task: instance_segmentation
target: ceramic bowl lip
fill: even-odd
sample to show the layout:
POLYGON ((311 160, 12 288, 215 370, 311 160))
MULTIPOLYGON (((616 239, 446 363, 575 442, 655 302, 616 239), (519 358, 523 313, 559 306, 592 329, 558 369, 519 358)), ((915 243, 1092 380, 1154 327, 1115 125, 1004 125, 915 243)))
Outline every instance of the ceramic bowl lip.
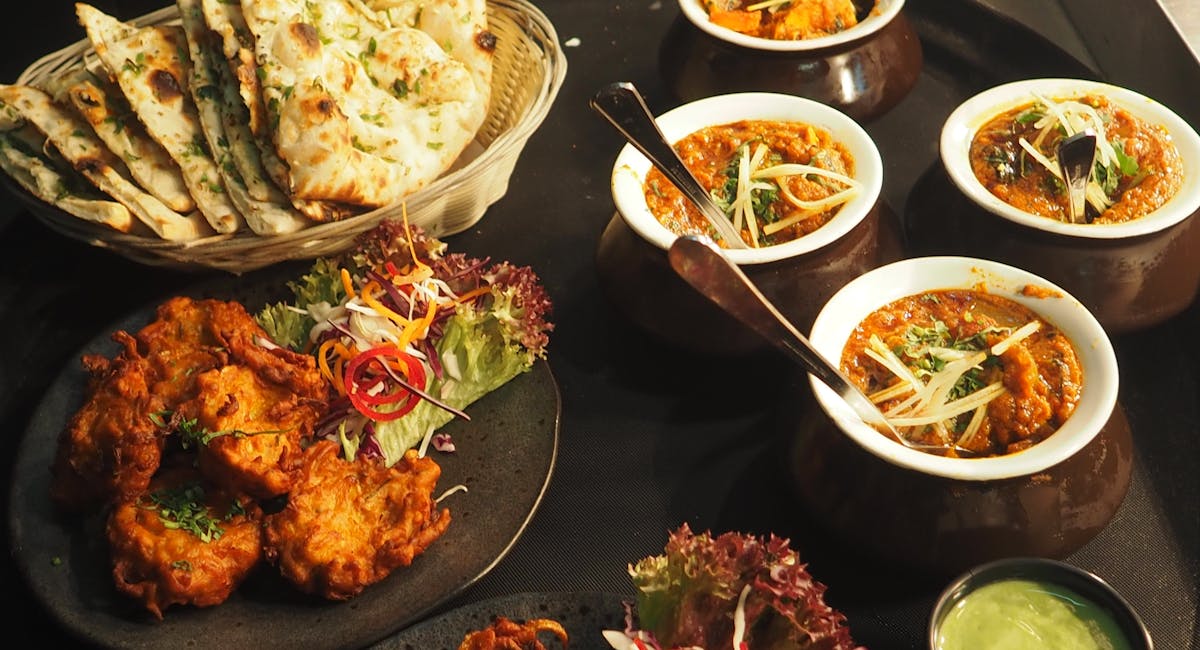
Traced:
MULTIPOLYGON (((747 92, 712 96, 684 104, 655 118, 668 142, 674 142, 702 128, 750 119, 802 122, 825 130, 848 150, 855 163, 854 177, 864 185, 862 191, 845 204, 830 221, 810 234, 785 243, 754 249, 730 249, 724 251, 729 259, 739 265, 768 263, 815 251, 837 240, 855 228, 873 210, 882 189, 883 173, 882 158, 873 140, 858 123, 841 111, 810 99, 779 93, 747 92)), ((630 144, 626 144, 615 159, 611 179, 612 196, 619 214, 637 235, 665 252, 677 236, 660 223, 647 206, 643 186, 652 163, 630 144)))
POLYGON ((1028 307, 1059 329, 1074 344, 1083 377, 1080 399, 1075 410, 1059 430, 1045 440, 1025 450, 1001 456, 982 458, 947 458, 905 447, 862 422, 834 392, 812 376, 810 380, 819 405, 841 431, 870 453, 891 464, 932 476, 965 481, 986 481, 1026 476, 1046 470, 1068 459, 1093 440, 1107 422, 1117 403, 1119 376, 1114 349, 1104 329, 1086 307, 1060 287, 1032 273, 994 261, 964 257, 944 256, 905 259, 873 269, 848 283, 828 300, 813 322, 810 341, 821 355, 838 364, 846 342, 856 326, 871 312, 895 300, 930 290, 984 287, 988 292, 1006 297, 1028 307), (1046 290, 1044 299, 1024 295, 1021 290, 1028 285, 1046 290))
POLYGON ((1007 579, 1029 579, 1052 583, 1072 590, 1087 598, 1110 614, 1118 626, 1126 635, 1134 650, 1153 650, 1153 643, 1148 628, 1131 604, 1109 583, 1096 574, 1063 561, 1040 557, 1009 557, 987 562, 963 572, 948 583, 935 602, 928 623, 928 647, 932 650, 937 648, 937 633, 947 613, 966 595, 983 586, 1007 579))
POLYGON ((853 27, 831 35, 799 40, 783 40, 764 38, 747 35, 712 23, 699 0, 679 0, 680 9, 687 19, 700 30, 720 40, 748 49, 775 52, 811 52, 843 45, 866 37, 877 32, 890 22, 900 11, 904 4, 904 0, 878 0, 877 5, 867 17, 853 27))
POLYGON ((965 101, 953 110, 945 122, 940 137, 940 158, 953 183, 973 202, 1001 218, 1042 231, 1073 237, 1096 239, 1115 239, 1148 235, 1179 223, 1200 209, 1200 135, 1181 117, 1163 104, 1130 89, 1098 81, 1066 78, 1040 78, 1014 81, 987 89, 965 101), (1183 168, 1184 181, 1178 192, 1160 208, 1140 218, 1118 224, 1080 224, 1066 223, 1023 211, 1001 200, 986 189, 975 176, 968 158, 971 141, 980 127, 998 114, 1031 102, 1031 91, 1050 97, 1065 97, 1092 94, 1103 95, 1142 120, 1165 127, 1179 150, 1183 168))

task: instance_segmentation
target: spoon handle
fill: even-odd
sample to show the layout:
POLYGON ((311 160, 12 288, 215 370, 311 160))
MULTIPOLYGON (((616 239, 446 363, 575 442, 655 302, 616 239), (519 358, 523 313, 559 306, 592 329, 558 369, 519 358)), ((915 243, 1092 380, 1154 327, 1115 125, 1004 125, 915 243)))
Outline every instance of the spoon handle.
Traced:
POLYGON ((788 354, 812 374, 844 399, 868 425, 896 434, 895 430, 875 405, 835 366, 823 357, 799 331, 779 312, 735 264, 731 263, 709 239, 690 235, 677 238, 667 254, 674 270, 702 294, 788 354))
POLYGON ((590 106, 614 126, 628 142, 644 155, 688 198, 697 206, 729 248, 744 248, 745 244, 725 213, 719 208, 688 169, 672 146, 666 140, 643 98, 630 82, 619 82, 608 85, 597 92, 590 101, 590 106))

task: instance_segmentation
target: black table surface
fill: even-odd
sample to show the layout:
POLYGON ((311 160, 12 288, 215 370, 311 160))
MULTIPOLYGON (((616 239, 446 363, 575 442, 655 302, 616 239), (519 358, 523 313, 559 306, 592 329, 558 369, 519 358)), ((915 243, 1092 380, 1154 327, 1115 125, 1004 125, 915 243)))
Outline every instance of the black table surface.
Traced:
MULTIPOLYGON (((815 577, 829 585, 827 600, 847 613, 856 641, 874 648, 921 648, 927 616, 944 580, 908 574, 857 555, 820 534, 794 502, 775 456, 775 412, 797 383, 794 368, 770 353, 732 365, 686 353, 642 333, 606 301, 592 263, 600 233, 613 214, 608 175, 622 141, 586 107, 593 91, 610 81, 633 81, 658 113, 677 105, 659 74, 658 45, 679 12, 674 0, 543 0, 538 4, 555 25, 569 63, 568 77, 549 116, 523 152, 506 195, 471 230, 446 238, 453 250, 531 265, 541 275, 555 304, 549 361, 561 388, 563 413, 558 461, 548 492, 529 527, 502 563, 442 609, 492 597, 523 592, 632 592, 626 565, 661 550, 668 531, 687 521, 694 530, 772 532, 792 539, 815 577), (722 381, 730 371, 757 378, 740 386, 722 381)), ((1200 648, 1196 620, 1200 516, 1199 307, 1152 329, 1114 338, 1122 371, 1121 401, 1133 428, 1137 452, 1130 494, 1107 530, 1066 560, 1108 578, 1146 618, 1160 649, 1200 648)), ((195 283, 222 275, 152 269, 54 233, 35 219, 12 197, 0 196, 0 338, 7 348, 0 366, 3 484, 8 485, 11 457, 42 393, 65 364, 78 363, 77 349, 121 317, 195 283)), ((953 65, 923 75, 913 92, 892 112, 865 125, 884 153, 901 150, 918 164, 886 165, 884 199, 900 215, 918 176, 937 159, 936 136, 954 92, 988 80, 951 79, 953 65)), ((10 82, 37 57, 82 38, 69 1, 45 0, 6 17, 0 42, 0 80, 10 82)), ((7 597, 8 641, 50 647, 73 641, 31 598, 10 558, 0 579, 7 597)), ((162 0, 95 0, 94 5, 124 19, 162 6, 162 0)), ((905 10, 919 18, 953 10, 958 1, 910 0, 905 10)), ((1038 23, 1036 11, 1024 18, 1042 34, 1078 41, 1061 20, 1038 23)), ((942 39, 925 53, 936 64, 939 47, 973 48, 976 44, 942 39)), ((1028 2, 990 0, 990 7, 1026 7, 1028 2)), ((1025 74, 1041 76, 1037 62, 1025 62, 1025 74)), ((1195 117, 1200 105, 1180 111, 1195 117)))

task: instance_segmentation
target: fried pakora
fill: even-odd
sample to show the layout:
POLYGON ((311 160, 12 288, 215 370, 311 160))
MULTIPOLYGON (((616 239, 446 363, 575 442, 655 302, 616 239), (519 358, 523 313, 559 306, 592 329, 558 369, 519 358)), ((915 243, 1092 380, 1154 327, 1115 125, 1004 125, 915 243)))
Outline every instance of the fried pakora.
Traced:
POLYGON ((497 616, 488 628, 468 633, 459 647, 459 650, 546 650, 546 646, 539 640, 539 635, 544 632, 552 634, 558 639, 564 649, 568 646, 568 634, 559 622, 549 619, 532 619, 519 623, 503 616, 497 616))
POLYGON ((82 362, 89 375, 86 402, 72 417, 60 436, 52 469, 51 497, 60 508, 72 511, 82 511, 109 500, 138 494, 145 490, 160 463, 166 435, 146 415, 161 408, 161 401, 151 390, 151 362, 138 351, 135 339, 126 332, 118 331, 112 337, 123 349, 111 360, 99 355, 84 355, 82 362))
POLYGON ((175 431, 196 434, 205 442, 220 438, 214 448, 201 452, 203 468, 227 488, 263 498, 285 493, 301 438, 310 434, 326 400, 327 390, 313 358, 272 345, 264 331, 239 302, 174 297, 157 307, 155 320, 133 335, 120 330, 113 337, 124 349, 111 361, 100 355, 86 355, 82 361, 91 375, 85 401, 60 437, 54 465, 53 498, 65 509, 76 510, 143 492, 158 467, 168 436, 175 431), (264 437, 246 436, 262 432, 277 432, 264 437), (233 431, 241 435, 216 436, 233 431))
POLYGON ((118 502, 110 513, 106 529, 112 560, 115 585, 119 591, 138 600, 160 620, 164 610, 173 605, 214 606, 225 601, 262 558, 261 509, 246 498, 237 499, 213 486, 191 467, 163 471, 156 476, 144 494, 118 502))
POLYGON ((303 591, 342 601, 358 594, 366 587, 383 579, 398 567, 407 566, 445 531, 450 521, 449 509, 438 510, 432 492, 442 472, 437 463, 410 450, 390 468, 370 457, 348 462, 340 457, 340 446, 329 440, 319 440, 305 451, 302 464, 283 510, 266 518, 266 558, 277 566, 283 576, 303 591))

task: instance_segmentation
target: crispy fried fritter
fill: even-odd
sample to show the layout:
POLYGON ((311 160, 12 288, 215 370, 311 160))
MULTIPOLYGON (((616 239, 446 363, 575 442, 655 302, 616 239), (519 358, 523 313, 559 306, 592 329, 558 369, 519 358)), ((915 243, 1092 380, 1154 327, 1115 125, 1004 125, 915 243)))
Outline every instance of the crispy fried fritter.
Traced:
POLYGON ((261 510, 250 500, 236 500, 203 480, 199 473, 190 468, 165 470, 155 477, 146 493, 117 503, 109 516, 107 527, 115 584, 119 591, 141 601, 150 612, 161 619, 165 608, 174 605, 213 606, 224 602, 260 560, 262 547, 261 510))
POLYGON ((51 497, 62 508, 73 511, 84 510, 111 499, 132 496, 145 490, 160 463, 166 436, 146 415, 161 408, 161 402, 151 391, 149 383, 152 379, 149 360, 138 352, 136 342, 127 332, 117 331, 112 338, 123 347, 112 361, 100 355, 86 355, 82 362, 89 374, 86 403, 73 415, 60 437, 52 470, 51 497))
POLYGON ((288 431, 279 442, 243 436, 220 436, 213 450, 204 452, 203 468, 227 488, 263 497, 285 493, 300 438, 310 434, 328 393, 313 358, 262 342, 270 339, 241 303, 173 297, 158 307, 155 320, 133 335, 120 331, 113 336, 124 348, 111 362, 98 355, 85 356, 84 364, 92 374, 85 402, 59 438, 52 495, 61 506, 74 510, 143 491, 160 462, 167 435, 188 418, 211 433, 236 430, 241 432, 288 431))
POLYGON ((278 566, 283 576, 303 591, 336 600, 348 599, 387 576, 396 568, 408 565, 446 530, 451 518, 448 509, 437 510, 432 492, 440 476, 440 467, 430 458, 419 458, 413 449, 390 468, 373 459, 345 460, 339 456, 340 447, 332 441, 320 440, 305 451, 302 465, 288 497, 288 504, 281 512, 266 517, 266 557, 278 566))
POLYGON ((199 447, 200 466, 206 475, 223 486, 245 492, 257 498, 270 498, 287 492, 302 454, 301 441, 311 437, 313 425, 320 416, 323 401, 301 395, 281 385, 269 382, 246 366, 228 366, 206 372, 197 377, 197 398, 180 406, 179 411, 184 418, 193 418, 209 439, 199 447))
POLYGON ((543 632, 550 633, 557 637, 563 648, 568 647, 568 634, 559 622, 549 619, 532 619, 520 624, 503 616, 496 616, 489 627, 469 633, 468 632, 458 650, 546 650, 546 646, 539 641, 539 634, 543 632))

